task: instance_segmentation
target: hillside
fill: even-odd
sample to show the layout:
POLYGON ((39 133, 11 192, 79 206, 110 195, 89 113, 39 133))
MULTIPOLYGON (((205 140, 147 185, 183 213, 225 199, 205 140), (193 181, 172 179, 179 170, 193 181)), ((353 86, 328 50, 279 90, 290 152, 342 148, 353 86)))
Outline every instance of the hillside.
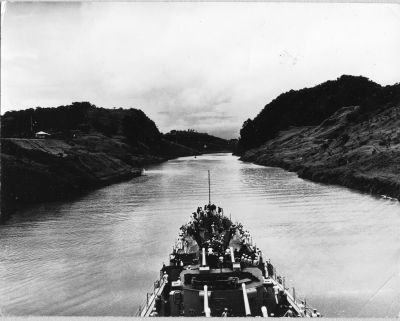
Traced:
MULTIPOLYGON (((296 126, 284 126, 260 146, 244 152, 241 159, 263 165, 278 166, 298 173, 302 177, 317 181, 343 185, 363 191, 376 194, 383 194, 400 199, 400 104, 399 85, 383 87, 378 86, 383 92, 375 89, 372 93, 366 92, 361 105, 354 105, 338 106, 335 111, 323 119, 317 124, 311 124, 307 121, 297 122, 296 126)), ((364 84, 366 79, 360 79, 364 84)), ((301 90, 297 94, 301 96, 301 90)))
MULTIPOLYGON (((87 102, 83 102, 55 108, 39 108, 8 112, 2 116, 1 129, 1 163, 2 167, 1 186, 1 208, 3 217, 14 210, 31 203, 71 197, 111 183, 131 178, 141 174, 141 169, 144 165, 164 161, 176 157, 200 154, 204 151, 169 140, 160 133, 155 123, 140 110, 134 109, 107 109, 97 107, 87 102), (51 138, 43 139, 36 139, 33 134, 38 131, 44 131, 51 134, 51 138)), ((224 141, 214 137, 222 146, 224 141)))
POLYGON ((91 189, 125 179, 140 175, 141 170, 130 165, 114 156, 101 152, 90 152, 77 145, 58 140, 48 139, 2 139, 2 211, 8 212, 29 203, 58 199, 79 195, 91 189))
POLYGON ((280 95, 265 106, 255 118, 245 121, 240 132, 240 138, 238 144, 238 154, 242 154, 249 149, 259 146, 268 140, 275 137, 279 131, 288 129, 291 126, 316 126, 341 108, 348 106, 361 106, 360 113, 365 114, 374 110, 395 104, 400 101, 400 84, 383 87, 364 77, 359 77, 343 75, 336 80, 331 80, 311 88, 306 88, 299 90, 291 90, 280 95))

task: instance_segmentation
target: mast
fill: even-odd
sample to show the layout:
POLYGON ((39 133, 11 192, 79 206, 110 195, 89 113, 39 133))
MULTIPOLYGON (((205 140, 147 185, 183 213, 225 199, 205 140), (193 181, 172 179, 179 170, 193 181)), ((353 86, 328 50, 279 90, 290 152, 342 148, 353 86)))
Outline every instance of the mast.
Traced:
POLYGON ((208 169, 208 180, 209 194, 209 204, 211 204, 210 191, 210 172, 208 169))

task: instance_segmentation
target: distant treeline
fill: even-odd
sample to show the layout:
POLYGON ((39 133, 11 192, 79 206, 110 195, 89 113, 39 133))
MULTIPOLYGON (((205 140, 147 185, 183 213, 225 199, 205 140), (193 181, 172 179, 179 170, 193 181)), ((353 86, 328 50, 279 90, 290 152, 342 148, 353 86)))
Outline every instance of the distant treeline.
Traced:
POLYGON ((178 144, 184 145, 202 152, 218 151, 225 150, 232 150, 234 146, 235 142, 233 140, 229 141, 224 139, 212 136, 206 133, 200 133, 192 129, 187 130, 173 130, 163 136, 168 140, 178 144))
POLYGON ((240 136, 237 148, 237 153, 242 154, 248 150, 259 146, 268 140, 276 136, 279 131, 287 129, 291 126, 310 126, 317 125, 342 107, 349 106, 360 106, 358 114, 352 117, 362 117, 377 108, 381 108, 390 107, 400 101, 400 84, 383 87, 367 78, 360 76, 352 76, 344 75, 333 81, 328 81, 311 88, 306 88, 299 90, 291 90, 278 96, 278 97, 266 105, 258 115, 253 120, 249 119, 245 121, 240 132, 240 136))

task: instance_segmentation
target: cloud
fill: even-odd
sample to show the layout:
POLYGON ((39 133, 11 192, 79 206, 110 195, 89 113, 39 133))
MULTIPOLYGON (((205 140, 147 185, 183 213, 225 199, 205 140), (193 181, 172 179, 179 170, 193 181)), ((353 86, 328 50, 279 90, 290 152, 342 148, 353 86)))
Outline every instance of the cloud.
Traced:
POLYGON ((400 31, 399 7, 393 4, 338 4, 203 2, 86 2, 82 3, 9 3, 2 33, 2 111, 37 106, 55 106, 77 101, 90 101, 98 106, 109 107, 140 108, 155 121, 161 131, 189 128, 214 133, 223 133, 224 137, 237 137, 243 121, 256 115, 264 105, 284 91, 312 86, 329 79, 334 79, 343 74, 364 75, 383 84, 399 82, 398 64, 400 31))

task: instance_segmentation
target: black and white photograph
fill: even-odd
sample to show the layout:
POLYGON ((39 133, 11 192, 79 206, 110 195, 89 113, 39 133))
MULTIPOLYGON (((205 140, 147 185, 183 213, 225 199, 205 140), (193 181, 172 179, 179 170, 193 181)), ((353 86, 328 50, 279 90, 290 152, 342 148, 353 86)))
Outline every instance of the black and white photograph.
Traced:
POLYGON ((1 164, 0 261, 0 317, 58 317, 243 317, 400 318, 400 5, 394 2, 164 1, 1 1, 1 164))

